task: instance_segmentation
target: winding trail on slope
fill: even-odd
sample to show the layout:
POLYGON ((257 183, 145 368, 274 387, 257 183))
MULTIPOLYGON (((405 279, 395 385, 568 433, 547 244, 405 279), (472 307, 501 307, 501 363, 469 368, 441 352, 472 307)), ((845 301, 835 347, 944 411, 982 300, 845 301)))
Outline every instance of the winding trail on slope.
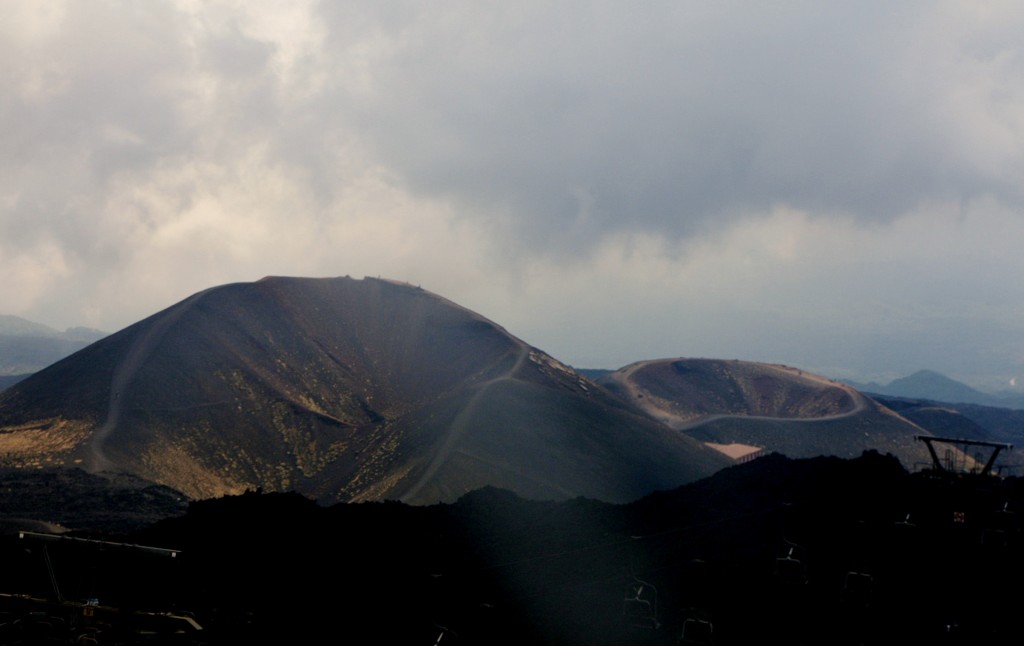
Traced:
POLYGON ((85 464, 87 470, 91 472, 109 471, 115 466, 104 451, 104 444, 119 423, 123 407, 123 399, 121 395, 162 336, 196 300, 210 290, 204 290, 184 300, 161 315, 142 333, 136 337, 128 351, 115 367, 111 380, 107 414, 103 423, 95 432, 90 442, 90 451, 85 464))
POLYGON ((850 410, 830 415, 813 417, 785 417, 758 415, 728 414, 729 413, 704 415, 695 419, 687 418, 653 404, 636 385, 630 378, 636 370, 657 361, 642 361, 630 365, 612 377, 628 396, 629 400, 650 416, 675 430, 682 431, 690 430, 721 419, 760 420, 782 422, 813 423, 842 419, 861 413, 868 407, 868 399, 857 390, 849 386, 812 373, 801 372, 797 375, 792 375, 791 371, 782 367, 764 364, 773 370, 785 372, 794 378, 844 390, 851 398, 853 406, 850 410))
POLYGON ((410 488, 398 499, 402 502, 407 503, 421 492, 424 486, 433 479, 440 467, 447 461, 454 449, 459 439, 463 437, 468 429, 468 422, 473 416, 484 393, 494 384, 498 382, 514 379, 514 375, 522 368, 530 353, 530 348, 524 345, 519 345, 518 352, 515 363, 505 372, 493 378, 474 387, 475 391, 467 404, 461 408, 449 427, 442 444, 435 454, 424 472, 410 488))

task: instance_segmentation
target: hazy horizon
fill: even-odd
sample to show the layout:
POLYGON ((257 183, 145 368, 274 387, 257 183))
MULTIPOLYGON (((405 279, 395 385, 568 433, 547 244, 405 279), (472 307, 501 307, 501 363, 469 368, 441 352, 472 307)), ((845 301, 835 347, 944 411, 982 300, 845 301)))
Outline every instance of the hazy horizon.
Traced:
POLYGON ((205 288, 266 276, 381 276, 414 283, 494 320, 520 338, 579 368, 615 368, 642 359, 682 356, 780 362, 838 378, 885 382, 927 368, 985 390, 1017 389, 1024 378, 1024 257, 1017 244, 1024 239, 1024 13, 1014 3, 635 3, 443 3, 96 2, 0 0, 0 142, 0 311, 61 329, 80 325, 114 332, 205 288))

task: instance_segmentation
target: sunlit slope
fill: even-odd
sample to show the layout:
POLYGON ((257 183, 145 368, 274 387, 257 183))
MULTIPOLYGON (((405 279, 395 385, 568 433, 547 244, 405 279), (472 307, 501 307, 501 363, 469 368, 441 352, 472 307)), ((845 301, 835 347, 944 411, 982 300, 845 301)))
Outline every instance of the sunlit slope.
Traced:
POLYGON ((892 453, 909 467, 930 461, 925 446, 913 437, 926 431, 847 385, 789 366, 732 360, 688 359, 679 358, 638 362, 604 376, 601 383, 654 418, 697 439, 718 444, 742 444, 799 457, 826 455, 854 457, 869 449, 892 453))
POLYGON ((259 487, 269 490, 296 490, 327 501, 398 498, 413 502, 452 500, 474 488, 494 483, 532 497, 565 498, 581 495, 619 502, 708 475, 727 463, 715 452, 644 417, 563 365, 480 316, 417 287, 382 280, 271 278, 208 289, 89 347, 0 394, 0 455, 8 466, 79 464, 93 470, 122 470, 202 498, 259 487))

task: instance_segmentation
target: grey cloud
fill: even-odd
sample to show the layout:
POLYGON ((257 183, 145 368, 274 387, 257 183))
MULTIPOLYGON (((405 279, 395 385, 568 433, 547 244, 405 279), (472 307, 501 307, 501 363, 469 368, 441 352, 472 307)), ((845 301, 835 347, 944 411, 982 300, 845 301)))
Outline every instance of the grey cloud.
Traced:
POLYGON ((0 179, 0 190, 10 195, 11 206, 0 220, 0 246, 22 249, 56 240, 70 259, 89 264, 93 272, 116 267, 131 250, 120 248, 134 228, 154 225, 147 218, 161 217, 141 206, 133 213, 105 213, 108 198, 118 183, 138 182, 162 169, 181 167, 196 159, 231 161, 238 151, 274 124, 272 91, 267 90, 267 48, 236 33, 212 35, 193 30, 185 17, 164 4, 70 3, 55 33, 18 51, 8 46, 7 55, 21 67, 8 70, 7 83, 13 90, 3 104, 0 160, 6 180, 0 179), (26 92, 24 79, 34 74, 43 80, 35 92, 26 92))
MULTIPOLYGON (((273 45, 246 34, 236 19, 222 18, 213 28, 162 5, 70 5, 62 40, 48 52, 64 68, 64 99, 9 107, 5 167, 24 165, 26 159, 42 161, 17 189, 34 220, 69 219, 59 195, 93 195, 94 188, 127 171, 137 174, 159 164, 183 164, 194 157, 228 164, 254 146, 266 146, 268 161, 303 179, 325 209, 346 179, 343 157, 366 156, 418 194, 452 200, 462 217, 500 225, 529 245, 584 250, 609 231, 643 230, 681 238, 781 203, 818 213, 840 213, 875 219, 893 218, 924 199, 964 199, 987 192, 1018 203, 1021 191, 1014 177, 1001 175, 957 154, 957 141, 986 125, 954 122, 935 107, 951 99, 942 93, 972 88, 960 75, 977 67, 933 68, 922 54, 942 42, 932 5, 890 3, 800 7, 749 3, 529 3, 487 8, 476 3, 366 5, 324 3, 319 7, 327 30, 325 49, 298 63, 289 87, 272 70, 273 45)), ((997 46, 984 47, 967 38, 962 51, 935 51, 934 66, 947 65, 949 55, 984 65, 1013 47, 1004 25, 997 46)), ((1020 82, 1018 69, 999 68, 1020 82)))
MULTIPOLYGON (((937 195, 961 200, 989 191, 1019 202, 1019 186, 984 172, 958 156, 946 128, 968 132, 973 124, 934 119, 934 105, 949 100, 942 92, 961 90, 963 70, 929 67, 913 49, 934 46, 934 41, 915 41, 927 27, 932 6, 888 3, 804 7, 721 3, 603 4, 594 9, 572 3, 496 9, 472 4, 413 11, 407 22, 387 33, 387 50, 373 70, 373 93, 364 100, 358 123, 361 136, 412 188, 423 193, 449 196, 476 216, 514 212, 522 234, 564 246, 614 230, 635 228, 685 237, 727 218, 783 203, 802 209, 886 219, 937 195), (931 77, 949 73, 940 86, 931 77), (578 195, 587 195, 585 214, 578 195)), ((333 39, 349 45, 352 33, 335 30, 333 39)))
MULTIPOLYGON (((952 292, 926 333, 937 340, 972 322, 949 317, 1021 270, 1016 249, 992 250, 993 230, 1019 220, 1024 122, 1024 27, 1012 7, 928 3, 570 2, 318 3, 313 20, 275 33, 277 2, 265 6, 119 2, 66 2, 67 16, 35 36, 16 22, 0 23, 0 265, 33 286, 0 292, 0 299, 55 314, 73 300, 80 311, 119 311, 125 286, 150 295, 154 280, 167 281, 146 308, 218 281, 253 279, 280 268, 332 274, 408 271, 410 281, 432 271, 439 283, 423 285, 457 300, 474 293, 493 308, 483 313, 534 332, 548 350, 616 347, 626 360, 635 359, 635 311, 646 311, 645 339, 665 339, 657 351, 669 356, 685 350, 742 357, 764 345, 817 366, 864 349, 864 369, 897 334, 884 331, 913 317, 850 323, 863 308, 867 320, 878 313, 856 299, 884 284, 894 290, 882 301, 893 309, 923 307, 952 292), (949 259, 949 249, 963 245, 971 229, 937 217, 957 207, 982 230, 968 253, 949 259), (758 334, 760 312, 793 334, 780 341, 758 334), (777 233, 792 235, 797 255, 814 257, 795 267, 777 233), (818 254, 815 245, 831 235, 853 237, 818 254), (933 270, 955 262, 966 280, 933 270), (823 316, 821 300, 835 293, 831 316, 823 316), (555 308, 566 308, 557 326, 545 321, 555 308), (931 224, 938 233, 921 243, 920 230, 931 224), (593 322, 585 336, 573 327, 581 320, 593 322), (863 269, 889 262, 889 273, 863 269)), ((1019 315, 999 309, 978 318, 1007 320, 974 335, 978 348, 1007 347, 1019 315)), ((45 323, 110 325, 69 315, 45 323)))

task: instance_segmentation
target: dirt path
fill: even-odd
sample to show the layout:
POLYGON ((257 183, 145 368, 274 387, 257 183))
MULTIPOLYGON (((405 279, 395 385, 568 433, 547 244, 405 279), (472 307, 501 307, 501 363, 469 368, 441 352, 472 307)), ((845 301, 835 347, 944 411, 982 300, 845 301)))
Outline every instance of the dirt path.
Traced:
POLYGON ((480 384, 475 387, 475 391, 467 404, 461 408, 449 427, 442 444, 432 458, 425 471, 409 489, 398 499, 406 503, 420 493, 424 486, 433 479, 437 472, 450 456, 458 442, 465 434, 484 394, 492 385, 498 382, 512 379, 524 364, 530 353, 530 348, 520 344, 516 361, 510 369, 500 375, 480 384))
POLYGON ((183 301, 161 316, 144 331, 136 337, 128 351, 115 367, 111 380, 107 414, 103 423, 95 432, 90 441, 90 451, 85 464, 87 470, 93 472, 109 470, 114 466, 104 450, 104 444, 111 434, 118 426, 123 408, 122 395, 132 379, 164 333, 174 324, 193 302, 209 290, 204 290, 183 301))

